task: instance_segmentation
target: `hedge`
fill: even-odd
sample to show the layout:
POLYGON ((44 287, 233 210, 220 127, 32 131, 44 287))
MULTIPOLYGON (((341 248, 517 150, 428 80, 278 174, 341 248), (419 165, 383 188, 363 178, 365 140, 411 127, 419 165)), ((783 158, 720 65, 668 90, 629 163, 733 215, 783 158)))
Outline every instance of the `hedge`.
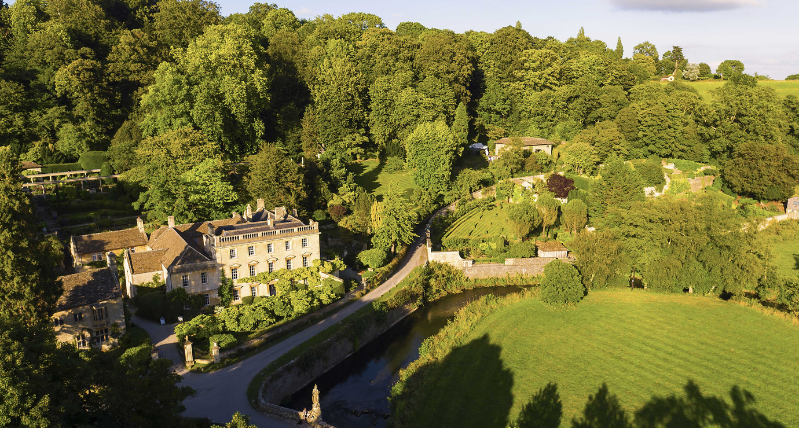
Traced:
POLYGON ((224 350, 234 346, 237 344, 237 340, 233 335, 229 334, 217 334, 209 337, 209 349, 215 341, 219 347, 224 350))
POLYGON ((84 169, 80 163, 67 163, 63 164, 58 164, 42 165, 42 173, 53 173, 75 171, 79 171, 84 169))
POLYGON ((96 169, 101 169, 103 164, 108 162, 107 152, 103 151, 90 151, 82 153, 80 157, 78 163, 83 167, 81 168, 87 170, 96 169))

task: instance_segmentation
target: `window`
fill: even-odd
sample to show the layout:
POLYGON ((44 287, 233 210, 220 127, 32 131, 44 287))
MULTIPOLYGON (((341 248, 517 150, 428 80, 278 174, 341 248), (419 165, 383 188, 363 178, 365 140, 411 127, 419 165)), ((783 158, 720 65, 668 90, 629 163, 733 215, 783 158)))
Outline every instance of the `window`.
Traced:
POLYGON ((201 275, 201 283, 203 284, 207 284, 208 282, 208 277, 206 272, 202 272, 201 275))
POLYGON ((231 268, 231 277, 233 280, 237 280, 238 278, 238 269, 236 268, 231 268))
POLYGON ((86 348, 88 345, 86 338, 82 334, 76 336, 76 344, 78 348, 86 348))
POLYGON ((82 321, 83 319, 83 314, 84 313, 81 312, 73 314, 73 317, 75 322, 82 321))
POLYGON ((291 250, 291 241, 285 241, 285 250, 291 250))
POLYGON ((240 294, 238 289, 234 289, 233 292, 233 300, 235 301, 239 301, 240 299, 240 294))
POLYGON ((103 343, 107 341, 108 341, 109 336, 108 335, 108 328, 103 328, 105 329, 99 329, 94 331, 95 338, 99 343, 103 343))
POLYGON ((303 256, 302 259, 303 267, 307 267, 309 266, 308 259, 309 261, 309 257, 307 256, 303 256))
POLYGON ((250 265, 249 268, 249 272, 251 277, 256 275, 256 266, 254 265, 250 265))
POLYGON ((255 254, 255 250, 254 246, 248 246, 248 256, 254 256, 255 254))
POLYGON ((93 320, 96 321, 102 321, 107 318, 107 309, 104 307, 101 307, 97 308, 93 308, 93 320))
POLYGON ((102 253, 93 253, 92 256, 92 261, 102 261, 102 253))
POLYGON ((272 243, 268 243, 270 244, 267 244, 267 252, 270 253, 274 252, 274 248, 272 243))
POLYGON ((257 286, 251 286, 251 294, 253 297, 257 296, 257 286))
POLYGON ((271 273, 274 271, 274 262, 270 262, 272 261, 268 262, 268 272, 271 273))
POLYGON ((286 262, 286 268, 287 270, 291 270, 292 268, 292 261, 291 259, 287 259, 286 262))
POLYGON ((232 258, 236 258, 237 256, 237 254, 236 249, 230 249, 229 254, 231 259, 232 258))
POLYGON ((204 303, 206 306, 210 305, 210 294, 206 293, 207 294, 203 294, 205 301, 204 299, 204 303))
POLYGON ((270 284, 269 287, 269 294, 272 296, 276 295, 276 288, 274 284, 270 284))
POLYGON ((304 248, 308 247, 308 239, 306 238, 302 238, 301 243, 302 247, 304 248))
POLYGON ((186 275, 182 275, 182 285, 185 289, 186 288, 189 286, 189 276, 187 273, 186 275))
POLYGON ((55 328, 56 327, 61 326, 65 323, 64 322, 63 318, 55 318, 53 320, 55 328))

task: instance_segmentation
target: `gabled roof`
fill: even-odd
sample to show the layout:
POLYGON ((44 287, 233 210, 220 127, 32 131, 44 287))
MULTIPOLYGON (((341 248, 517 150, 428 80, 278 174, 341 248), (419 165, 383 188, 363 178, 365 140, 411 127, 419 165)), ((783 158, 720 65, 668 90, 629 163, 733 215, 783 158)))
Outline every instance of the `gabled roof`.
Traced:
POLYGON ((209 261, 211 259, 192 245, 175 229, 171 228, 167 228, 155 241, 150 243, 150 247, 154 250, 166 250, 163 254, 161 261, 163 265, 169 267, 184 264, 209 261))
POLYGON ((63 283, 63 293, 57 301, 57 310, 61 311, 77 307, 88 305, 121 296, 120 286, 115 274, 110 268, 102 268, 60 277, 63 283))
POLYGON ((561 243, 557 241, 548 241, 546 242, 537 242, 536 245, 540 251, 545 251, 549 252, 562 251, 567 251, 567 248, 561 243))
POLYGON ((123 230, 84 235, 73 236, 73 240, 78 254, 94 253, 104 251, 113 251, 147 245, 148 241, 146 234, 142 232, 136 227, 123 230))
POLYGON ((133 274, 138 274, 152 272, 157 272, 161 270, 162 262, 167 250, 164 249, 150 251, 134 252, 129 254, 130 263, 133 274))
POLYGON ((512 144, 514 140, 521 140, 523 146, 548 145, 554 145, 556 144, 544 138, 522 137, 507 137, 496 141, 495 144, 504 144, 508 145, 512 144))

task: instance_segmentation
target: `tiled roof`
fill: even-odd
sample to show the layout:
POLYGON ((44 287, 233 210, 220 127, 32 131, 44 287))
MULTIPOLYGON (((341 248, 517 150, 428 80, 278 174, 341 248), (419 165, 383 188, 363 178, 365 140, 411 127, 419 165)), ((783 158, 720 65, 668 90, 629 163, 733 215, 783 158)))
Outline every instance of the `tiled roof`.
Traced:
POLYGON ((132 274, 138 274, 152 272, 156 272, 161 270, 161 264, 167 250, 165 249, 159 249, 161 250, 134 252, 129 254, 131 267, 133 271, 132 274))
POLYGON ((130 248, 147 245, 148 240, 146 234, 141 232, 137 227, 117 231, 105 232, 101 233, 75 236, 73 238, 77 253, 80 254, 94 253, 104 251, 111 251, 130 248))
POLYGON ((512 137, 508 138, 503 138, 495 142, 495 144, 505 144, 510 145, 513 141, 517 139, 521 140, 523 146, 546 145, 555 145, 554 143, 548 140, 543 138, 523 137, 512 137))
POLYGON ((175 229, 167 228, 155 241, 150 243, 150 247, 154 250, 166 250, 160 261, 167 267, 175 265, 208 261, 212 260, 193 246, 175 229))
POLYGON ((63 294, 57 301, 57 310, 61 311, 94 303, 121 296, 121 292, 118 281, 114 272, 109 268, 102 268, 60 277, 63 283, 63 294))
POLYGON ((548 241, 546 242, 537 242, 536 245, 540 251, 545 251, 549 252, 558 251, 567 251, 567 248, 561 243, 557 241, 548 241))

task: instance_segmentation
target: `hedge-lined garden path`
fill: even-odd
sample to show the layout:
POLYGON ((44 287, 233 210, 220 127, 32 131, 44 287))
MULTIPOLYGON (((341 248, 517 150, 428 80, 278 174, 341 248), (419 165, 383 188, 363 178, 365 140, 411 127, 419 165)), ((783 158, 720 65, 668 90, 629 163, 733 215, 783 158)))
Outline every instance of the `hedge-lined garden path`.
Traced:
MULTIPOLYGON (((371 304, 375 300, 390 290, 400 282, 416 267, 423 265, 427 259, 423 228, 417 231, 419 237, 415 240, 396 273, 381 285, 358 300, 327 318, 284 340, 256 354, 237 363, 207 374, 190 372, 183 373, 183 386, 189 386, 196 390, 196 396, 188 398, 182 403, 187 407, 184 416, 209 418, 215 422, 228 422, 237 411, 250 416, 250 422, 260 428, 296 426, 266 416, 253 409, 247 399, 247 388, 252 378, 273 361, 327 328, 339 322, 361 308, 371 304)), ((175 346, 171 345, 177 354, 175 346)))

